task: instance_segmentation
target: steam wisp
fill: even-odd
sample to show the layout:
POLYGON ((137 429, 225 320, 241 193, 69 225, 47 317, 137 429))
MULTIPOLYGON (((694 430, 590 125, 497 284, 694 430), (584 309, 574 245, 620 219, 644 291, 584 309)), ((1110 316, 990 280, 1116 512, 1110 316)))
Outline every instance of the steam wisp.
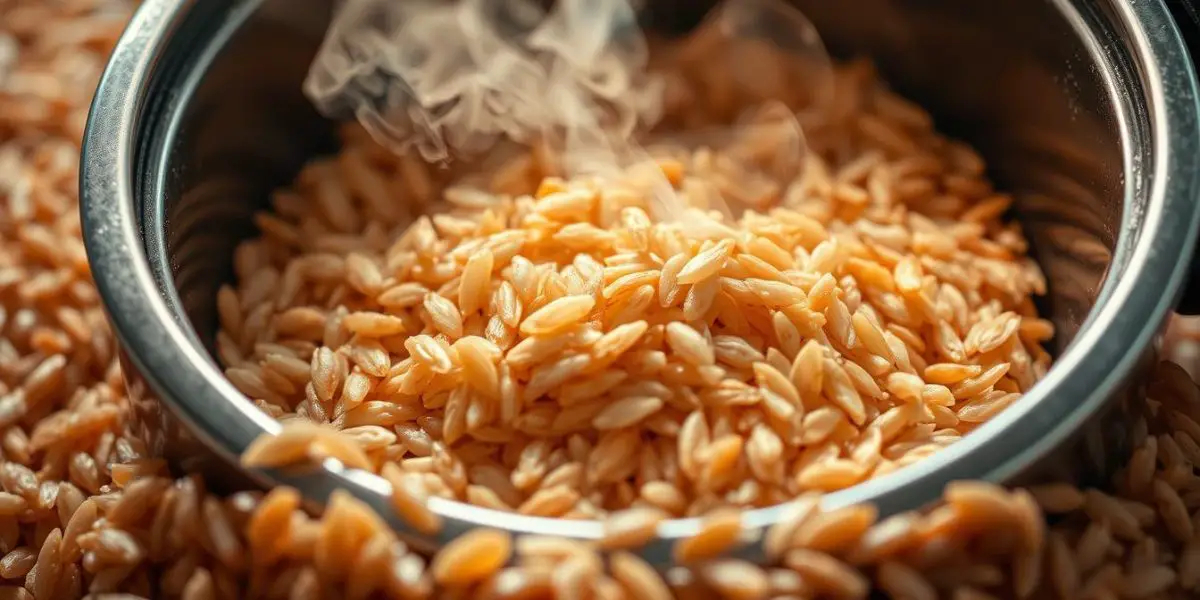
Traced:
POLYGON ((801 170, 806 147, 797 112, 822 110, 832 87, 832 67, 814 27, 803 15, 780 0, 726 0, 687 38, 664 44, 667 65, 650 65, 649 43, 638 27, 636 10, 625 0, 559 0, 549 12, 529 0, 347 0, 340 7, 305 84, 305 91, 326 116, 357 119, 377 141, 399 153, 416 151, 429 163, 468 159, 496 149, 500 143, 544 144, 562 176, 629 179, 631 172, 645 189, 652 218, 681 223, 705 237, 723 236, 727 228, 719 224, 746 209, 768 209, 801 170), (693 176, 682 191, 674 188, 654 165, 665 157, 676 157, 693 176), (726 123, 689 123, 679 117, 698 101, 730 117, 726 123))

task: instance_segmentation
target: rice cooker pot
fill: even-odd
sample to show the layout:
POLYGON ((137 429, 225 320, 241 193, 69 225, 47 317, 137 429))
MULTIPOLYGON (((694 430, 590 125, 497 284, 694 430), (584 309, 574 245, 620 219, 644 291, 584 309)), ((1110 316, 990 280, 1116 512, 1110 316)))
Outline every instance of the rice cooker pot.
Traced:
MULTIPOLYGON (((1016 212, 1051 283, 1041 308, 1057 325, 1056 364, 1035 390, 955 445, 905 470, 826 497, 828 506, 871 500, 886 514, 914 508, 936 499, 947 482, 965 478, 1020 484, 1044 477, 1099 478, 1127 451, 1126 405, 1172 307, 1200 310, 1200 295, 1187 288, 1200 213, 1200 124, 1196 70, 1189 48, 1199 31, 1191 4, 1158 0, 1009 0, 1002 2, 851 0, 798 0, 836 56, 869 55, 898 90, 931 110, 942 128, 980 148, 997 183, 1017 197, 1016 212)), ((235 458, 257 435, 279 429, 224 380, 211 352, 216 325, 215 291, 230 279, 233 247, 254 232, 252 216, 273 189, 288 182, 307 158, 336 150, 332 127, 301 94, 301 83, 331 16, 331 0, 144 0, 116 49, 97 91, 85 141, 81 188, 85 240, 97 284, 122 347, 136 430, 154 451, 181 469, 204 472, 215 487, 286 484, 296 487, 315 508, 337 488, 347 489, 387 515, 386 486, 378 477, 329 465, 314 473, 242 471, 235 458)), ((595 537, 600 525, 521 517, 434 499, 448 526, 437 540, 411 535, 415 544, 429 548, 480 523, 517 531, 595 537)), ((645 24, 659 31, 679 31, 695 24, 708 5, 700 0, 648 1, 645 24)), ((695 519, 666 523, 645 554, 660 564, 669 558, 669 539, 695 531, 695 519)), ((777 520, 780 508, 751 511, 745 521, 751 527, 777 520)))

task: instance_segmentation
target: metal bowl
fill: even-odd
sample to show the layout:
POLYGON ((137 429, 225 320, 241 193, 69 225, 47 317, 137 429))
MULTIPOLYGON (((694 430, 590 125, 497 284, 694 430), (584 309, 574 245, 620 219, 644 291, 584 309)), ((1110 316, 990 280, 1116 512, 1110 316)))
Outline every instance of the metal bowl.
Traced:
MULTIPOLYGON (((1123 398, 1185 285, 1200 220, 1200 175, 1194 165, 1200 150, 1197 80, 1185 40, 1163 0, 1012 0, 1001 2, 850 0, 835 2, 799 1, 836 54, 869 53, 901 92, 931 108, 943 129, 975 145, 988 158, 992 177, 1018 197, 1017 214, 1052 285, 1042 309, 1057 324, 1056 363, 1045 379, 1009 409, 951 447, 913 466, 825 498, 826 507, 869 501, 886 514, 918 507, 938 498, 946 483, 963 478, 1019 483, 1047 476, 1096 477, 1124 452, 1123 398)), ((301 93, 301 82, 330 17, 329 3, 280 0, 145 0, 116 50, 96 96, 85 142, 81 190, 85 239, 98 287, 120 340, 139 434, 178 468, 203 472, 218 486, 291 485, 317 509, 336 488, 348 490, 388 516, 387 483, 372 474, 343 470, 335 460, 308 474, 240 469, 235 459, 258 435, 280 429, 226 381, 212 356, 218 284, 231 280, 231 255, 238 241, 254 234, 250 215, 311 156, 336 150, 331 123, 319 117, 301 93)), ((420 548, 429 549, 477 525, 588 538, 599 536, 601 524, 520 516, 438 499, 431 506, 448 524, 436 539, 417 536, 394 518, 392 524, 420 548)), ((657 30, 680 30, 694 23, 706 7, 703 2, 650 2, 646 21, 657 30)), ((695 518, 665 522, 644 556, 661 565, 669 560, 670 541, 697 530, 695 518)), ((743 522, 752 529, 779 519, 779 507, 750 511, 743 522)))

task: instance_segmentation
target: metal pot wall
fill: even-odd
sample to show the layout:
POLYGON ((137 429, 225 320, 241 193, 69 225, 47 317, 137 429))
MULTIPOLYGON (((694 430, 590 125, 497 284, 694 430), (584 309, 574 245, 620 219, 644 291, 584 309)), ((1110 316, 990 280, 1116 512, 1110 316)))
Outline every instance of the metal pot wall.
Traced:
MULTIPOLYGON (((836 54, 869 53, 899 90, 930 108, 945 129, 977 146, 988 159, 995 179, 1018 197, 1017 214, 1052 285, 1043 309, 1059 327, 1054 368, 1032 392, 961 442, 914 466, 826 498, 829 506, 872 500, 885 514, 915 508, 936 498, 948 481, 970 478, 1017 483, 1048 476, 1098 476, 1124 451, 1123 403, 1167 315, 1183 293, 1200 220, 1200 115, 1195 67, 1170 9, 1186 17, 1190 6, 1159 1, 1010 0, 1003 2, 852 0, 836 2, 799 1, 836 54)), ((257 435, 279 429, 225 380, 210 353, 216 326, 215 293, 230 276, 235 243, 254 233, 250 215, 311 156, 335 150, 331 124, 318 116, 301 93, 301 82, 328 22, 329 3, 276 0, 146 0, 117 49, 97 93, 85 146, 81 190, 85 239, 97 282, 122 346, 140 434, 178 467, 203 471, 221 486, 293 484, 317 507, 336 488, 346 488, 388 515, 384 481, 330 464, 320 473, 242 472, 234 459, 257 435)), ((439 540, 412 538, 427 548, 482 522, 522 531, 596 537, 600 525, 522 517, 445 501, 434 502, 449 524, 439 540)), ((703 2, 651 2, 647 22, 657 29, 685 29, 706 9, 703 2)), ((694 519, 667 523, 645 553, 653 561, 667 561, 670 539, 696 530, 694 519)), ((749 525, 767 525, 780 514, 776 508, 751 511, 749 525)))

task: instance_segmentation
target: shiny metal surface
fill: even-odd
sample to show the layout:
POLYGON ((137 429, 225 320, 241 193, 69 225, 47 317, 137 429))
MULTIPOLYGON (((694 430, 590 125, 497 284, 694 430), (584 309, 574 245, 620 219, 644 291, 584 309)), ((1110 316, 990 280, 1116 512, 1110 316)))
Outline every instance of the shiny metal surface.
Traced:
MULTIPOLYGON (((828 507, 870 500, 885 514, 918 507, 936 498, 947 482, 962 478, 1020 482, 1049 474, 1091 476, 1104 472, 1112 455, 1121 455, 1123 396, 1181 288, 1200 221, 1200 178, 1193 164, 1200 147, 1196 76, 1185 46, 1162 1, 1009 0, 1003 3, 963 3, 956 0, 849 0, 835 3, 807 0, 798 2, 837 53, 870 53, 898 89, 932 109, 944 128, 978 146, 988 159, 995 179, 1019 198, 1017 212, 1052 283, 1043 309, 1058 324, 1057 365, 1031 393, 960 443, 914 466, 826 498, 828 507)), ((97 93, 85 143, 81 191, 85 239, 99 289, 121 341, 140 434, 174 464, 200 470, 227 487, 282 484, 295 486, 317 507, 337 488, 348 489, 387 515, 386 484, 375 476, 343 470, 333 461, 317 472, 240 472, 234 459, 258 434, 279 429, 225 381, 210 353, 215 326, 215 287, 231 277, 231 253, 237 241, 251 234, 250 212, 264 205, 269 190, 288 181, 305 158, 334 149, 330 125, 318 117, 300 94, 300 82, 328 18, 328 3, 273 0, 146 0, 115 53, 97 93)), ((407 536, 427 548, 478 524, 583 537, 599 536, 599 524, 517 516, 446 501, 434 501, 449 524, 438 540, 407 536)), ((700 14, 703 2, 652 2, 647 21, 657 29, 678 29, 700 14)), ((670 540, 696 530, 694 519, 666 523, 644 554, 658 564, 668 560, 670 540)), ((778 507, 748 512, 747 524, 764 527, 778 517, 778 507)))

